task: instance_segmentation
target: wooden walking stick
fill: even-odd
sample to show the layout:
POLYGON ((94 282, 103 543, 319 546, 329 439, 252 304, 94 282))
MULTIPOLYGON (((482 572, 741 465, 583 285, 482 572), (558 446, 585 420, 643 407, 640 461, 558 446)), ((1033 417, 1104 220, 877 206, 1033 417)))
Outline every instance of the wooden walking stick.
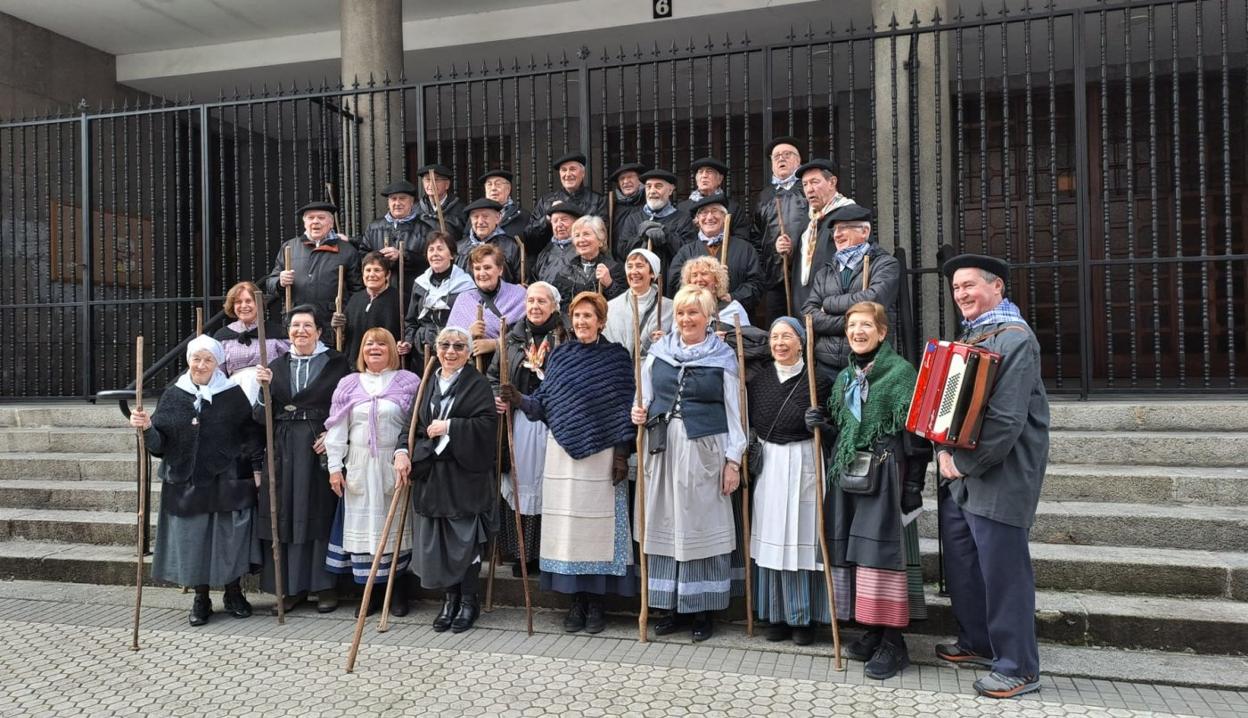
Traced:
MULTIPOLYGON (((269 478, 268 487, 275 589, 277 600, 278 624, 285 624, 284 591, 284 578, 282 570, 278 507, 277 480, 275 471, 273 419, 271 393, 268 382, 259 382, 264 405, 266 452, 267 469, 269 478)), ((265 324, 266 320, 263 295, 258 290, 253 296, 258 311, 257 324, 257 334, 260 364, 264 366, 268 366, 268 357, 265 324)))
MULTIPOLYGON (((292 293, 293 287, 293 283, 285 287, 285 298, 284 309, 286 314, 289 314, 293 307, 292 293)), ((293 271, 292 260, 292 247, 288 244, 284 250, 284 269, 293 271)))
POLYGON ((204 313, 202 307, 195 307, 195 332, 196 336, 202 335, 204 332, 204 313))
MULTIPOLYGON (((826 534, 824 530, 824 484, 825 480, 822 447, 822 439, 820 430, 817 426, 813 431, 814 443, 814 455, 817 473, 816 481, 817 530, 822 560, 826 591, 828 598, 834 644, 834 668, 838 671, 844 670, 841 655, 839 629, 836 611, 834 582, 826 534)), ((810 405, 813 409, 818 407, 814 362, 814 336, 812 316, 807 314, 805 318, 806 332, 806 358, 810 405)))
MULTIPOLYGON (((782 254, 782 264, 784 289, 786 306, 786 316, 792 316, 793 312, 792 303, 789 253, 782 254)), ((781 206, 780 198, 776 196, 775 201, 776 214, 781 235, 788 236, 784 223, 781 206)), ((790 254, 792 250, 792 239, 790 236, 790 254)))
MULTIPOLYGON (((435 208, 440 231, 446 232, 446 225, 443 211, 441 198, 435 199, 432 194, 426 193, 435 208)), ((432 168, 427 174, 431 186, 436 193, 436 185, 437 179, 436 174, 432 168)))
MULTIPOLYGON (((382 633, 388 631, 388 620, 394 584, 397 579, 396 570, 401 550, 406 521, 410 505, 410 483, 401 490, 403 494, 402 505, 396 543, 391 555, 390 574, 385 593, 378 629, 382 633)), ((419 408, 428 385, 433 367, 432 357, 427 354, 421 380, 412 407, 413 416, 409 426, 407 446, 409 457, 413 454, 416 422, 419 408)), ((362 610, 368 603, 364 603, 361 606, 362 610)))
MULTIPOLYGON (((338 281, 335 308, 336 313, 342 314, 343 309, 343 301, 345 278, 345 266, 341 265, 338 268, 338 281)), ((345 328, 340 326, 335 328, 335 336, 336 350, 340 352, 343 350, 345 328)))
POLYGON ((358 612, 352 643, 349 650, 346 667, 346 673, 352 673, 361 640, 367 613, 366 607, 371 600, 371 595, 375 578, 378 571, 381 558, 384 554, 391 526, 400 500, 404 492, 396 490, 393 495, 386 517, 383 524, 382 531, 373 559, 362 599, 361 608, 358 612))
POLYGON ((870 260, 870 255, 863 255, 862 290, 867 291, 869 284, 870 260))
MULTIPOLYGON (((637 520, 641 592, 640 609, 638 623, 640 643, 648 643, 649 594, 648 587, 648 562, 645 551, 646 514, 645 473, 645 455, 644 448, 645 426, 637 426, 636 447, 637 458, 636 487, 637 501, 640 507, 637 511, 637 520)), ((644 408, 643 401, 641 375, 641 330, 640 314, 636 295, 630 291, 630 295, 633 312, 634 334, 634 364, 635 396, 636 406, 644 408)))
POLYGON ((402 340, 403 328, 405 321, 405 300, 404 267, 405 263, 404 258, 404 250, 401 245, 399 248, 398 271, 398 304, 400 329, 399 331, 400 337, 397 339, 402 340))
POLYGON ((725 214, 723 232, 723 238, 720 249, 720 261, 726 268, 727 264, 732 214, 725 214))
POLYGON ((524 243, 520 235, 516 235, 516 239, 519 251, 520 277, 520 285, 527 287, 526 274, 527 257, 524 243))
MULTIPOLYGON (((139 651, 139 632, 144 569, 143 550, 143 538, 144 528, 148 521, 147 491, 145 489, 148 481, 146 447, 145 442, 144 429, 136 428, 138 467, 138 509, 136 529, 136 592, 131 651, 139 651)), ((136 410, 142 411, 143 379, 143 359, 144 339, 140 334, 135 341, 136 370, 135 389, 136 410)))
POLYGON ((661 270, 657 278, 655 314, 656 328, 658 332, 663 333, 662 314, 663 290, 663 276, 661 270))
MULTIPOLYGON (((483 374, 485 373, 484 355, 478 355, 475 360, 477 371, 483 374)), ((483 304, 479 303, 476 309, 476 322, 484 322, 484 309, 483 304)))
MULTIPOLYGON (((506 435, 511 467, 510 476, 513 495, 516 505, 513 514, 518 546, 525 605, 528 635, 533 635, 533 620, 532 603, 527 565, 527 553, 520 510, 520 500, 514 442, 513 411, 514 407, 509 406, 504 414, 506 435)), ((501 385, 507 385, 509 381, 509 367, 506 351, 506 319, 501 322, 499 350, 499 368, 501 385)))
MULTIPOLYGON (((740 464, 740 485, 742 492, 742 521, 743 539, 742 543, 745 571, 746 607, 747 611, 746 624, 747 636, 752 637, 754 632, 753 585, 751 565, 750 542, 751 535, 748 452, 743 452, 740 464)), ((745 362, 740 320, 738 313, 734 318, 736 338, 736 349, 739 377, 738 395, 742 428, 745 435, 749 437, 749 429, 745 374, 745 362)))
MULTIPOLYGON (((484 612, 493 612, 493 589, 496 570, 499 559, 498 534, 491 539, 489 546, 489 552, 490 556, 487 569, 486 592, 484 612)), ((497 481, 494 512, 497 517, 501 497, 503 424, 499 422, 496 429, 496 477, 497 481)), ((476 360, 478 371, 484 375, 485 371, 484 356, 479 355, 476 360)), ((479 303, 477 309, 479 322, 483 320, 483 307, 479 303)), ((501 327, 505 326, 505 319, 500 318, 500 341, 503 337, 501 327)))
POLYGON ((615 204, 615 194, 614 190, 608 190, 608 217, 606 225, 606 252, 611 253, 612 249, 613 231, 615 204))

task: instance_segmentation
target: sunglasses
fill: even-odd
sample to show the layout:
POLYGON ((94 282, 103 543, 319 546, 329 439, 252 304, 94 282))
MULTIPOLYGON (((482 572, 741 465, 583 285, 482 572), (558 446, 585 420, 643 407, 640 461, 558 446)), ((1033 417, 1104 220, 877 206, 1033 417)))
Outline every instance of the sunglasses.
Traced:
POLYGON ((461 352, 467 350, 467 344, 462 342, 438 342, 436 345, 439 350, 461 352))

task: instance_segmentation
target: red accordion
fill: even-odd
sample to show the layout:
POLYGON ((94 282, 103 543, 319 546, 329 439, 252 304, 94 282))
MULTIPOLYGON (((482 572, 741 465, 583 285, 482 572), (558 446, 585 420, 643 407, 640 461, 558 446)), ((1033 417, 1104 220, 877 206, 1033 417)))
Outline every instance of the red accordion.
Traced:
POLYGON ((907 430, 936 444, 971 449, 977 445, 985 409, 1001 360, 1001 355, 972 345, 949 341, 929 340, 924 352, 906 423, 907 430))

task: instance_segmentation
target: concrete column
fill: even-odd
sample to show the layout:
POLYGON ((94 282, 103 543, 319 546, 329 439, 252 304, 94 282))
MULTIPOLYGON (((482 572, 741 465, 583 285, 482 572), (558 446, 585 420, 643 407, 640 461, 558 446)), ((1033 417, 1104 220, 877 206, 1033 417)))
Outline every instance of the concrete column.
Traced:
MULTIPOLYGON (((882 245, 891 250, 899 244, 905 248, 911 266, 935 266, 938 237, 937 210, 939 206, 944 243, 954 244, 952 206, 952 133, 950 97, 947 91, 952 73, 949 35, 940 36, 940 86, 936 76, 936 36, 932 33, 920 34, 912 65, 910 36, 901 35, 894 42, 886 38, 875 42, 876 81, 874 88, 876 107, 875 123, 879 195, 876 200, 877 221, 875 231, 882 245), (917 124, 919 155, 917 166, 911 166, 911 113, 910 80, 917 73, 917 124), (918 182, 920 254, 915 257, 912 250, 912 187, 918 182), (892 111, 896 91, 896 122, 892 111), (936 134, 938 112, 941 135, 936 134), (897 192, 897 205, 893 201, 894 185, 897 192), (939 147, 940 165, 935 162, 939 147), (938 177, 942 190, 937 193, 938 177), (898 169, 894 177, 894 158, 898 169)), ((872 11, 877 30, 887 30, 895 14, 900 29, 908 28, 916 10, 922 27, 928 26, 937 10, 946 21, 949 16, 946 0, 872 0, 872 11)), ((938 324, 938 304, 949 300, 944 284, 934 276, 924 280, 918 301, 923 316, 916 316, 924 338, 943 334, 938 324)))
POLYGON ((347 98, 346 104, 358 120, 354 133, 349 133, 342 149, 344 161, 358 157, 358 186, 354 182, 354 175, 337 194, 344 207, 353 207, 358 194, 360 211, 359 217, 348 211, 340 216, 349 233, 358 233, 371 220, 385 211, 385 204, 377 194, 380 188, 405 174, 405 142, 400 121, 401 92, 385 92, 383 80, 387 75, 394 84, 403 73, 402 0, 340 0, 341 46, 341 76, 344 87, 350 87, 358 81, 360 92, 347 98), (371 76, 375 84, 371 91, 368 85, 371 76))

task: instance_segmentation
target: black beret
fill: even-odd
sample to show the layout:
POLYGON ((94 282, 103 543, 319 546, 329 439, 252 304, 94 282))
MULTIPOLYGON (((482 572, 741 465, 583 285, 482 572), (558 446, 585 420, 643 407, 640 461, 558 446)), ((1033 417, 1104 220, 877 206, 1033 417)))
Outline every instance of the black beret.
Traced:
POLYGON ((569 215, 575 218, 579 218, 585 215, 583 210, 575 204, 570 202, 558 202, 550 207, 546 212, 547 216, 557 213, 561 213, 569 215))
POLYGON ((965 268, 974 268, 983 270, 991 273, 1005 281, 1008 276, 1009 267, 1005 261, 991 256, 975 254, 962 254, 947 260, 942 267, 942 272, 946 278, 950 279, 957 270, 965 268))
POLYGON ((766 144, 765 149, 766 154, 769 158, 777 145, 784 144, 788 144, 800 149, 801 145, 799 140, 791 136, 779 136, 774 138, 766 144))
POLYGON ((621 175, 628 172, 634 172, 640 174, 647 171, 648 167, 640 163, 624 163, 613 170, 607 178, 609 182, 613 182, 621 175))
POLYGON ((834 175, 838 174, 836 166, 831 160, 825 159, 813 159, 798 167, 794 174, 800 179, 807 171, 817 169, 827 171, 834 175))
POLYGON ((700 169, 704 167, 712 169, 718 172, 722 175, 728 175, 728 166, 720 160, 710 157, 703 157, 693 162, 690 166, 690 170, 695 173, 700 169))
POLYGON ((702 198, 689 207, 689 214, 695 216, 702 208, 713 205, 717 205, 722 207, 727 210, 729 201, 726 195, 722 193, 719 193, 702 198))
POLYGON ((478 184, 484 185, 486 180, 492 177, 498 177, 503 179, 509 183, 513 183, 513 173, 505 169, 500 168, 489 170, 476 179, 478 184))
POLYGON ((503 206, 495 201, 482 197, 465 206, 465 213, 470 215, 474 210, 487 209, 501 212, 503 206))
POLYGON ((834 222, 871 222, 873 214, 871 208, 854 203, 851 203, 833 210, 826 215, 825 219, 834 222))
POLYGON ((452 170, 442 164, 434 163, 429 163, 418 169, 418 174, 423 177, 428 175, 431 171, 436 175, 449 180, 453 178, 453 174, 452 170))
POLYGON ((577 152, 571 152, 560 157, 552 163, 552 168, 557 170, 564 164, 570 162, 576 162, 584 166, 587 164, 587 158, 583 153, 577 152))
POLYGON ((384 187, 380 193, 381 196, 387 197, 393 194, 405 193, 414 197, 420 196, 415 185, 405 179, 401 179, 393 182, 384 187))
POLYGON ((338 207, 332 203, 324 201, 316 201, 306 204, 297 210, 297 217, 301 218, 305 212, 312 211, 325 211, 332 214, 338 212, 338 207))
POLYGON ((677 185, 677 178, 675 174, 666 170, 656 168, 648 171, 640 175, 640 179, 644 182, 653 179, 659 179, 673 185, 677 185))

